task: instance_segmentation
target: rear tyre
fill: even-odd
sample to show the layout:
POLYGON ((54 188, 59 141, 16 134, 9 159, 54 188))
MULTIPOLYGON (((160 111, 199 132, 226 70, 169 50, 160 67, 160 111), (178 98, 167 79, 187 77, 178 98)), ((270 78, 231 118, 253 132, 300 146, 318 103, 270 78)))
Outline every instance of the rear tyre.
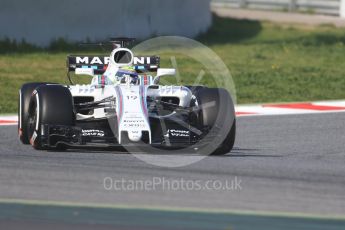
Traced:
POLYGON ((30 102, 28 114, 28 123, 27 134, 29 138, 31 145, 36 149, 44 150, 49 148, 42 143, 42 125, 60 125, 73 126, 75 122, 75 117, 74 113, 73 100, 72 96, 68 88, 60 85, 44 85, 37 88, 32 95, 30 102))
POLYGON ((225 89, 209 88, 200 88, 196 93, 196 97, 199 108, 200 106, 199 119, 199 124, 203 129, 207 128, 209 130, 203 140, 207 143, 209 143, 209 147, 212 151, 211 155, 224 155, 231 151, 233 147, 235 142, 236 130, 236 123, 234 105, 230 95, 225 89))
POLYGON ((29 138, 27 134, 28 117, 29 105, 32 94, 34 90, 38 87, 42 85, 48 84, 49 83, 39 82, 36 82, 32 83, 28 83, 23 85, 19 91, 18 110, 18 133, 20 141, 24 144, 29 144, 29 138))

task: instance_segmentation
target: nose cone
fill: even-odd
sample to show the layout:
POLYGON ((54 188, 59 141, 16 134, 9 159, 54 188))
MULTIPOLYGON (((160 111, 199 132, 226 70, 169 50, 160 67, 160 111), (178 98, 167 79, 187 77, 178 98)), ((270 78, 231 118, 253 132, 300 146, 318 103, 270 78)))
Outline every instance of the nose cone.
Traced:
POLYGON ((142 132, 140 131, 128 131, 128 137, 130 141, 135 142, 139 142, 141 140, 142 136, 142 132))

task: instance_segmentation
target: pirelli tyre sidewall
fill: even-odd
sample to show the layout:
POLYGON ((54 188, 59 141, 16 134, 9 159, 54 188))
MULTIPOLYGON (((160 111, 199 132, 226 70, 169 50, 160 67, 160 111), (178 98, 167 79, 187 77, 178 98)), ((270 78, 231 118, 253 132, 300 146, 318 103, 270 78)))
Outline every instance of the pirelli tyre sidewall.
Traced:
POLYGON ((220 88, 203 88, 198 88, 195 93, 199 109, 199 120, 200 128, 206 128, 209 130, 201 141, 209 144, 203 149, 199 149, 202 151, 201 154, 222 155, 229 153, 232 149, 235 141, 236 131, 236 123, 234 105, 230 95, 227 90, 220 88))
POLYGON ((27 128, 30 144, 36 149, 47 149, 47 147, 43 146, 41 140, 41 134, 42 125, 46 124, 49 125, 60 125, 73 126, 75 122, 75 116, 73 103, 73 99, 70 91, 67 87, 60 85, 42 85, 35 89, 31 97, 29 106, 28 123, 28 130, 27 128))
POLYGON ((38 87, 50 83, 40 82, 35 82, 31 83, 27 83, 23 85, 19 91, 18 106, 18 133, 20 141, 24 144, 29 144, 29 136, 27 135, 28 113, 29 109, 29 105, 33 91, 38 87))

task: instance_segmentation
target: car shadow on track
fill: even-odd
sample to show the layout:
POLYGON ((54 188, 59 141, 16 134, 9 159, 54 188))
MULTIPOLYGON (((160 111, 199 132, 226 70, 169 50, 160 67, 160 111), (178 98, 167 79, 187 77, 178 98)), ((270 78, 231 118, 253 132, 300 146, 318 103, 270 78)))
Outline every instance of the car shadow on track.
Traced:
MULTIPOLYGON (((267 158, 274 157, 282 157, 282 155, 270 154, 265 153, 264 154, 263 149, 257 149, 241 148, 235 147, 232 151, 224 155, 209 155, 208 157, 216 158, 229 157, 267 157, 267 158)), ((102 149, 104 150, 96 149, 67 149, 69 150, 61 151, 57 151, 55 150, 47 151, 51 153, 58 152, 74 153, 78 153, 82 154, 85 153, 106 154, 111 154, 119 156, 127 156, 132 154, 132 153, 122 149, 123 150, 115 149, 102 149)), ((164 156, 168 155, 172 156, 174 155, 179 156, 183 155, 184 156, 200 156, 200 154, 194 153, 187 153, 179 152, 178 154, 174 153, 169 154, 157 152, 153 153, 137 152, 134 154, 141 154, 160 155, 164 156)))
POLYGON ((266 158, 275 157, 282 157, 282 155, 281 155, 262 153, 263 149, 253 149, 237 148, 235 147, 231 152, 221 156, 211 156, 214 157, 268 157, 266 158))

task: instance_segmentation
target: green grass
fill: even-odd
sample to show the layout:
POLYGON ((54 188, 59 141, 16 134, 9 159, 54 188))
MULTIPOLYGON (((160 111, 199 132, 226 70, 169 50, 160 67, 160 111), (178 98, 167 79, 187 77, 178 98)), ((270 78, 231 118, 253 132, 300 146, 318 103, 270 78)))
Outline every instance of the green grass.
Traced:
MULTIPOLYGON (((292 25, 278 25, 266 22, 225 19, 215 17, 213 26, 206 33, 199 36, 198 40, 211 48, 220 56, 231 71, 236 87, 238 103, 282 102, 339 99, 345 99, 345 30, 335 28, 329 25, 325 25, 317 27, 311 27, 292 25)), ((28 45, 24 42, 18 43, 7 40, 0 43, 0 88, 1 92, 0 103, 0 113, 8 113, 17 111, 17 98, 18 90, 23 83, 33 81, 45 81, 67 83, 65 68, 65 58, 68 53, 74 53, 80 48, 57 39, 48 49, 42 49, 28 45)), ((177 60, 184 85, 193 82, 197 74, 194 70, 200 67, 198 63, 182 56, 178 56, 177 60)), ((171 67, 169 56, 163 56, 162 67, 171 67)), ((208 82, 206 72, 205 81, 212 86, 213 82, 208 82)))

